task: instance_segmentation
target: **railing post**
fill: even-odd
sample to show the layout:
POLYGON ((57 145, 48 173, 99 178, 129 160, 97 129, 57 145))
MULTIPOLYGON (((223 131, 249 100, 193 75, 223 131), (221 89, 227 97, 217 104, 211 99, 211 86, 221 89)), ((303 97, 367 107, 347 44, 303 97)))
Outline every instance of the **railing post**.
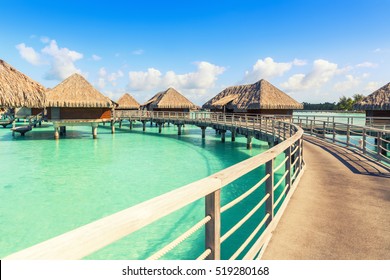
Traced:
POLYGON ((362 140, 362 144, 363 154, 367 153, 366 152, 366 130, 367 129, 363 128, 362 133, 363 138, 362 140))
MULTIPOLYGON (((333 143, 335 143, 336 133, 336 125, 334 121, 333 121, 332 126, 333 141, 333 143)), ((334 120, 334 116, 333 119, 334 120)))
POLYGON ((288 169, 288 172, 285 179, 285 183, 286 187, 288 184, 288 189, 286 193, 286 195, 289 191, 291 187, 291 153, 291 144, 285 151, 285 156, 288 157, 288 158, 285 164, 285 168, 286 172, 288 169))
POLYGON ((211 219, 206 225, 206 230, 205 245, 206 249, 211 249, 211 254, 206 258, 209 260, 220 260, 220 244, 221 246, 220 238, 221 234, 220 233, 220 227, 221 223, 220 216, 220 190, 216 190, 216 191, 206 196, 205 201, 205 215, 211 217, 211 219))
POLYGON ((267 212, 270 216, 268 223, 269 224, 273 219, 274 213, 273 209, 274 205, 274 194, 273 190, 274 184, 274 158, 273 158, 266 163, 266 174, 270 175, 268 179, 266 181, 266 191, 269 195, 269 196, 266 203, 266 210, 267 212))
POLYGON ((312 137, 313 133, 313 120, 310 120, 310 134, 312 137))
POLYGON ((377 133, 377 152, 378 160, 381 156, 381 143, 382 145, 381 141, 382 143, 381 138, 381 133, 379 130, 377 133))
POLYGON ((272 119, 272 129, 273 141, 273 145, 275 142, 275 119, 272 119))
MULTIPOLYGON (((347 144, 346 142, 347 146, 347 148, 350 144, 350 126, 351 125, 347 124, 347 133, 346 131, 347 135, 347 144)), ((348 121, 349 123, 349 119, 348 117, 348 121)))
POLYGON ((321 138, 325 139, 326 137, 325 138, 326 128, 326 123, 327 122, 323 121, 323 137, 321 138))
POLYGON ((300 149, 299 150, 299 165, 300 171, 302 170, 303 162, 303 136, 301 136, 301 138, 299 140, 300 149))

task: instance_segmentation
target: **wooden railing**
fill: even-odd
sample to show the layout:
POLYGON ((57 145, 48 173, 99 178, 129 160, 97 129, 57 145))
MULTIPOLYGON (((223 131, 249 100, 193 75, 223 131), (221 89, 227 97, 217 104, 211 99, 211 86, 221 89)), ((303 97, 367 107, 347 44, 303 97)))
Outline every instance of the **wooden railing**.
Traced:
POLYGON ((320 120, 307 117, 294 117, 293 120, 296 124, 303 128, 306 133, 308 134, 334 143, 340 145, 354 148, 371 157, 384 162, 390 163, 390 130, 380 129, 374 127, 350 124, 331 121, 320 120))
POLYGON ((263 153, 243 161, 207 177, 91 223, 6 257, 6 259, 81 259, 114 242, 198 200, 204 201, 205 216, 197 222, 176 239, 170 242, 160 250, 151 255, 149 259, 159 259, 198 230, 205 228, 205 249, 196 259, 221 259, 221 244, 226 240, 256 213, 263 209, 262 216, 258 221, 256 227, 241 243, 238 249, 228 258, 236 259, 245 251, 242 259, 255 259, 261 256, 264 245, 268 241, 288 202, 304 170, 302 136, 304 131, 292 123, 259 116, 243 116, 203 113, 189 113, 155 112, 148 115, 138 114, 134 116, 144 121, 153 118, 160 120, 190 122, 197 125, 202 124, 218 125, 222 123, 240 128, 252 129, 256 131, 262 129, 284 140, 284 141, 263 153), (265 165, 264 174, 258 173, 257 183, 252 186, 248 186, 246 192, 224 205, 221 205, 221 192, 224 187, 252 171, 265 165), (241 218, 242 219, 224 233, 221 232, 221 214, 249 197, 257 200, 256 206, 241 218), (265 191, 263 196, 258 198, 254 191, 262 187, 265 191), (275 158, 282 154, 285 159, 275 167, 275 158), (275 182, 276 172, 282 173, 280 178, 275 182))
POLYGON ((358 116, 354 116, 346 114, 347 115, 329 115, 325 114, 309 115, 308 114, 302 115, 296 114, 293 119, 297 119, 297 122, 306 122, 306 120, 321 121, 325 121, 335 123, 343 123, 352 125, 365 126, 373 127, 381 129, 390 129, 390 117, 380 117, 358 116))

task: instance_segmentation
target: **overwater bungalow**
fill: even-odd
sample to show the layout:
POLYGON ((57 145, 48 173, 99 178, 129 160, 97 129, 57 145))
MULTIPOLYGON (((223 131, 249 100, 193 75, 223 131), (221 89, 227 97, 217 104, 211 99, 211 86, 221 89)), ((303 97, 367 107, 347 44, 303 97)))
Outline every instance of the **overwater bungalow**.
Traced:
POLYGON ((105 96, 92 86, 85 78, 78 74, 73 74, 55 87, 46 92, 46 99, 47 119, 53 122, 53 124, 55 131, 55 138, 59 139, 59 129, 64 135, 66 132, 66 126, 92 126, 93 137, 97 138, 97 129, 98 123, 111 120, 111 115, 114 104, 109 98, 105 96))
POLYGON ((389 124, 389 121, 383 118, 390 118, 390 82, 385 85, 372 93, 356 104, 355 103, 354 109, 359 110, 365 110, 366 114, 366 117, 374 117, 374 119, 367 118, 368 124, 389 124))
POLYGON ((134 98, 134 97, 127 93, 126 93, 120 97, 116 103, 119 105, 115 108, 115 117, 118 118, 124 117, 128 117, 132 114, 131 113, 140 109, 140 105, 134 98))
POLYGON ((142 105, 141 108, 150 111, 166 111, 183 112, 187 112, 198 109, 198 106, 197 106, 176 90, 171 87, 166 90, 158 93, 142 105))
POLYGON ((285 93, 267 81, 263 79, 253 84, 241 85, 228 87, 204 104, 203 108, 215 112, 238 113, 263 114, 266 115, 283 115, 292 116, 293 110, 296 109, 303 109, 303 105, 295 100, 285 93))
MULTIPOLYGON (((19 110, 19 108, 23 108, 24 114, 29 116, 31 115, 35 115, 43 111, 45 100, 45 87, 24 74, 20 72, 4 61, 0 59, 0 107, 14 112, 19 110)), ((7 116, 12 118, 15 116, 7 116)), ((3 114, 4 119, 5 114, 3 114)))

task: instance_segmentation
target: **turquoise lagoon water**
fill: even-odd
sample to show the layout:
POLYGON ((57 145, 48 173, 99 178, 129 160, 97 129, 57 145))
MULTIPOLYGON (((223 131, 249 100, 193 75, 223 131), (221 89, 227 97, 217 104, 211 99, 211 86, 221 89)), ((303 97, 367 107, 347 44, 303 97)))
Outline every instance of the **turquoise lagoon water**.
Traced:
MULTIPOLYGON (((0 194, 0 258, 134 205, 207 176, 268 149, 268 144, 254 139, 253 150, 246 150, 246 137, 237 137, 235 142, 231 142, 227 133, 227 142, 223 143, 211 128, 206 130, 206 139, 202 141, 199 128, 192 126, 186 126, 182 136, 177 136, 177 128, 173 126, 163 128, 163 133, 159 135, 156 127, 147 126, 147 131, 142 133, 142 126, 138 123, 131 132, 127 125, 116 129, 116 134, 112 134, 109 126, 99 126, 97 140, 92 139, 90 127, 67 127, 67 136, 57 141, 53 140, 53 127, 46 123, 23 136, 13 137, 9 129, 0 129, 0 157, 1 161, 0 194)), ((202 199, 158 221, 87 257, 89 259, 144 259, 178 236, 204 217, 204 203, 202 199)), ((264 215, 264 209, 260 209, 243 227, 222 244, 222 258, 228 258, 248 236, 264 215)), ((264 188, 260 188, 255 194, 222 215, 222 233, 225 232, 255 206, 264 193, 264 188)), ((194 259, 204 250, 204 234, 201 230, 164 257, 170 259, 194 259)), ((222 194, 222 205, 236 197, 255 184, 264 173, 262 166, 224 188, 222 194)), ((282 160, 282 156, 277 159, 276 164, 282 160)), ((276 175, 276 181, 281 175, 276 175)))

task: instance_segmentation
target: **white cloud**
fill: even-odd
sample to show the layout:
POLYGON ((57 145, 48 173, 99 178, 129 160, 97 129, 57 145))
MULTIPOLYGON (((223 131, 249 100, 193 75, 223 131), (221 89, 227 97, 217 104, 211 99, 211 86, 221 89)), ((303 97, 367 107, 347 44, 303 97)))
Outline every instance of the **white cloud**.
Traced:
POLYGON ((139 71, 133 71, 129 72, 129 77, 130 81, 129 85, 131 89, 138 90, 150 90, 160 86, 162 80, 161 75, 162 77, 162 73, 158 70, 153 68, 148 68, 147 72, 139 71))
POLYGON ((109 75, 107 79, 109 80, 107 81, 113 82, 111 81, 115 81, 119 78, 124 76, 123 72, 120 70, 116 71, 118 72, 114 72, 109 75))
POLYGON ((124 73, 120 70, 119 70, 116 72, 115 72, 108 74, 105 68, 103 67, 101 68, 100 68, 98 73, 99 75, 98 81, 97 84, 99 87, 99 88, 103 89, 106 85, 106 81, 108 81, 114 86, 118 85, 116 83, 117 79, 118 79, 124 76, 124 73))
POLYGON ((59 48, 55 40, 51 40, 49 45, 43 48, 41 52, 45 54, 51 58, 50 65, 51 63, 51 68, 45 77, 48 79, 64 79, 68 77, 74 73, 81 73, 81 70, 76 68, 74 62, 83 58, 83 54, 70 50, 67 48, 59 48))
POLYGON ((261 79, 269 79, 274 77, 281 76, 292 68, 292 66, 301 66, 306 65, 306 61, 297 59, 295 59, 291 62, 276 62, 270 57, 266 57, 264 60, 260 59, 254 64, 251 71, 246 71, 245 74, 244 81, 250 83, 255 82, 261 79))
POLYGON ((95 54, 92 55, 92 60, 97 61, 101 60, 102 58, 99 56, 95 54))
POLYGON ((377 64, 370 62, 362 62, 364 63, 357 64, 356 67, 361 68, 374 68, 378 66, 377 64))
POLYGON ((379 89, 380 85, 378 82, 369 82, 368 84, 367 82, 367 86, 366 84, 365 90, 371 93, 378 89, 379 89))
POLYGON ((142 49, 139 49, 132 51, 132 54, 135 55, 140 55, 144 54, 144 50, 142 49))
POLYGON ((313 67, 311 71, 307 74, 296 74, 290 77, 286 82, 282 83, 283 88, 288 91, 293 91, 308 90, 312 89, 319 88, 326 83, 336 75, 344 73, 350 70, 349 66, 348 68, 339 69, 337 64, 322 59, 318 59, 313 62, 313 67))
POLYGON ((129 72, 129 78, 130 80, 129 87, 134 90, 149 90, 157 88, 165 88, 171 86, 180 89, 196 90, 200 94, 204 93, 206 89, 214 87, 217 77, 225 71, 225 67, 218 66, 205 61, 194 63, 197 67, 197 71, 184 74, 177 74, 173 71, 169 71, 164 75, 158 70, 154 68, 149 68, 146 72, 140 71, 137 72, 133 71, 129 72))
POLYGON ((40 39, 41 42, 45 44, 49 43, 50 42, 50 38, 49 38, 45 36, 41 36, 40 39))
MULTIPOLYGON (((49 64, 50 68, 44 77, 47 79, 62 80, 68 77, 74 73, 81 73, 81 70, 76 68, 74 63, 78 60, 83 59, 83 54, 70 50, 67 48, 60 48, 55 40, 51 40, 39 53, 32 48, 27 46, 23 43, 16 46, 22 58, 34 65, 49 64)), ((42 37, 42 42, 46 42, 47 37, 42 37)))
POLYGON ((28 47, 23 43, 16 45, 17 50, 18 48, 19 53, 23 59, 24 59, 28 62, 34 65, 39 65, 44 63, 42 60, 41 55, 32 48, 30 47, 28 47))
POLYGON ((361 83, 361 78, 352 76, 353 75, 346 75, 346 80, 341 82, 339 82, 334 85, 334 88, 336 91, 343 92, 347 91, 356 87, 361 83))

